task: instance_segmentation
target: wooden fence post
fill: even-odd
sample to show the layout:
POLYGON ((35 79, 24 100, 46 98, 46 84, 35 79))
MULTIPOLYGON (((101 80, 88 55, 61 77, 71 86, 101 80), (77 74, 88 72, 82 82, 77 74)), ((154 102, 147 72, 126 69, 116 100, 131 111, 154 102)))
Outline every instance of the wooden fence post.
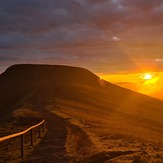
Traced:
POLYGON ((25 156, 24 155, 24 137, 22 133, 21 138, 21 157, 25 156))
POLYGON ((42 130, 44 133, 44 122, 42 125, 42 130))
POLYGON ((39 124, 39 139, 41 136, 41 129, 39 124))
POLYGON ((33 132, 31 128, 30 132, 31 142, 31 146, 33 146, 33 132))

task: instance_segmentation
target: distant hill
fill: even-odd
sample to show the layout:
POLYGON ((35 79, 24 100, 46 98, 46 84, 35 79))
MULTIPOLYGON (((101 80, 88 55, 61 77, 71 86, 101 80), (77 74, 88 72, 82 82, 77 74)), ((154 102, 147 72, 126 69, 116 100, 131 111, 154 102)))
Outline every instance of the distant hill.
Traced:
POLYGON ((110 103, 109 105, 113 105, 113 107, 116 107, 125 100, 128 99, 128 103, 132 103, 138 101, 141 103, 153 103, 153 102, 161 104, 163 106, 161 101, 155 99, 120 87, 100 79, 100 78, 91 72, 83 68, 67 66, 55 65, 42 65, 22 64, 14 65, 8 68, 5 72, 0 75, 0 114, 4 118, 8 117, 11 112, 27 103, 34 105, 45 105, 50 102, 55 101, 55 98, 69 99, 78 101, 86 103, 94 104, 93 101, 96 101, 96 105, 102 105, 103 102, 109 99, 110 103))
MULTIPOLYGON (((117 82, 119 83, 114 83, 114 84, 119 86, 122 87, 135 91, 139 92, 139 86, 140 88, 139 84, 137 84, 133 82, 117 82)), ((158 82, 159 88, 157 91, 152 92, 148 94, 150 96, 158 99, 163 100, 163 92, 162 94, 163 90, 163 88, 158 82)), ((147 90, 149 89, 145 88, 143 89, 147 89, 147 90)))
POLYGON ((23 64, 18 65, 14 65, 8 68, 5 72, 0 75, 0 109, 1 115, 8 114, 16 108, 21 106, 25 103, 36 103, 43 104, 46 100, 46 99, 60 95, 61 96, 68 96, 73 93, 71 90, 77 85, 85 85, 93 87, 98 87, 99 83, 98 82, 99 78, 88 70, 81 68, 65 66, 53 65, 55 66, 49 65, 39 65, 23 64))
POLYGON ((129 82, 118 82, 114 84, 116 84, 116 85, 129 89, 134 91, 138 91, 137 86, 135 83, 129 82))

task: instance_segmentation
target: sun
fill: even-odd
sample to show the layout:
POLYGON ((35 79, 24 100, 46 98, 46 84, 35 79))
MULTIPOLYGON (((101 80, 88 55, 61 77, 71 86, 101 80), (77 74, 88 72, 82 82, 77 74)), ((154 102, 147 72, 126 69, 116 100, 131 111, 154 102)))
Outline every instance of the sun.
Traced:
POLYGON ((140 75, 141 81, 140 79, 139 92, 140 92, 144 94, 148 94, 149 95, 156 91, 158 86, 159 76, 155 73, 143 73, 140 75))
POLYGON ((147 73, 144 74, 140 77, 145 80, 149 80, 153 78, 153 76, 151 74, 147 73))

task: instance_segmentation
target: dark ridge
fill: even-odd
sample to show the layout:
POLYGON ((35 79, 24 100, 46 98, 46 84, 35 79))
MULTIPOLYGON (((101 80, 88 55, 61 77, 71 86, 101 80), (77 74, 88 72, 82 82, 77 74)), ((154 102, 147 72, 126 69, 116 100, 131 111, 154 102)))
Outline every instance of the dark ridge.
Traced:
POLYGON ((22 64, 14 65, 8 68, 5 72, 0 75, 0 114, 5 115, 7 114, 24 103, 37 103, 42 104, 48 99, 53 99, 58 96, 63 97, 70 97, 74 95, 77 91, 76 87, 86 86, 89 87, 100 87, 99 81, 99 77, 87 70, 83 68, 67 66, 55 65, 44 65, 22 64))
POLYGON ((0 77, 0 82, 6 81, 6 79, 10 79, 12 78, 15 80, 19 81, 25 79, 28 81, 34 82, 35 80, 40 81, 53 82, 60 85, 63 84, 70 84, 75 83, 93 86, 98 86, 99 84, 99 77, 94 74, 91 72, 83 68, 67 66, 55 65, 42 65, 24 64, 20 64, 18 65, 14 65, 8 68, 0 77))
POLYGON ((119 103, 123 103, 126 99, 132 104, 133 100, 137 100, 140 103, 156 103, 157 106, 162 102, 160 101, 145 95, 140 94, 112 84, 103 80, 100 80, 100 78, 88 70, 83 68, 67 66, 55 65, 44 65, 22 64, 14 65, 8 68, 5 72, 0 75, 0 118, 8 117, 11 112, 16 109, 27 103, 34 105, 45 105, 55 101, 55 98, 68 99, 91 104, 92 106, 95 102, 98 108, 103 102, 107 100, 116 108, 119 103))

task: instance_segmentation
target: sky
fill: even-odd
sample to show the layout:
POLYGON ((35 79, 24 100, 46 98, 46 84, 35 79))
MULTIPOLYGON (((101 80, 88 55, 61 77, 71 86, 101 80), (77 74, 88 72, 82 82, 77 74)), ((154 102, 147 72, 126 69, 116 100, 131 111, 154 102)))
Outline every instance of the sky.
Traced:
POLYGON ((163 21, 162 17, 163 13, 163 0, 0 0, 0 73, 13 64, 24 63, 56 64, 76 66, 86 68, 103 77, 110 74, 130 74, 148 72, 163 72, 163 21))

